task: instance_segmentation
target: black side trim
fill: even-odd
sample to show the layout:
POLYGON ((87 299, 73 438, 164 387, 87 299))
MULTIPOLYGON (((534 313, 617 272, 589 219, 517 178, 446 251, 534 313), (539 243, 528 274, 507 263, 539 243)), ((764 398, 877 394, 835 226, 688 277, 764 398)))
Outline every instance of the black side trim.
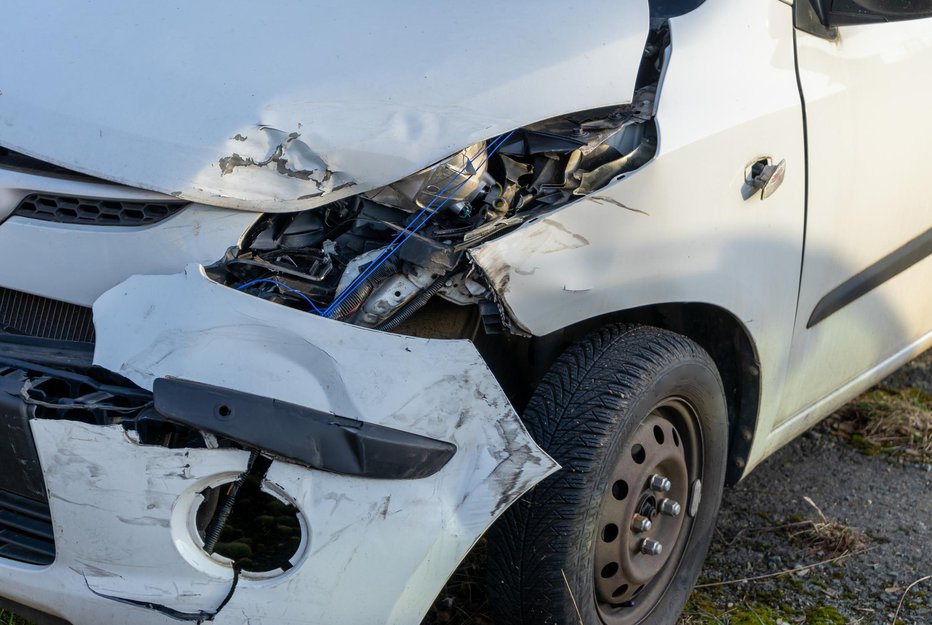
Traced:
POLYGON ((261 449, 313 468, 353 476, 386 479, 415 479, 429 476, 440 470, 454 455, 456 448, 453 444, 390 428, 366 423, 274 399, 205 384, 173 378, 158 378, 154 384, 155 409, 167 420, 212 432, 249 446, 261 449))
POLYGON ((807 324, 807 329, 813 327, 833 314, 930 255, 932 255, 932 227, 922 234, 843 283, 824 296, 815 307, 807 324))

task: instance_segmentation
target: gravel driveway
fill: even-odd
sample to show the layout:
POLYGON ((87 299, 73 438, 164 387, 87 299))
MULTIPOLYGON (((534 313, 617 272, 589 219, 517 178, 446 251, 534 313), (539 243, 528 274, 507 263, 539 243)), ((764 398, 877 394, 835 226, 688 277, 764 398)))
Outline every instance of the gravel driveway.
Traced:
MULTIPOLYGON (((905 590, 914 582, 932 574, 932 465, 899 461, 884 454, 868 455, 830 434, 825 424, 802 436, 764 462, 743 482, 726 492, 715 538, 699 584, 712 584, 772 574, 831 559, 835 554, 823 546, 811 544, 811 535, 794 536, 804 519, 822 520, 807 496, 822 512, 826 518, 863 533, 867 541, 853 555, 836 562, 756 581, 731 583, 697 589, 681 624, 774 625, 780 622, 814 625, 892 624, 895 612, 903 599, 898 622, 907 625, 932 625, 932 578, 905 590)), ((883 384, 888 387, 911 387, 932 394, 932 353, 903 369, 883 384)))

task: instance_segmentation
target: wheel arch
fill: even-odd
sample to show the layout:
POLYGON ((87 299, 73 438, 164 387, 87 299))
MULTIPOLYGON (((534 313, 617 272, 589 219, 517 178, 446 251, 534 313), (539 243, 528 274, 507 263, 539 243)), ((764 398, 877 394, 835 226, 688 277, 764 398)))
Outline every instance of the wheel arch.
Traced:
POLYGON ((647 305, 606 314, 580 321, 560 330, 534 340, 532 360, 538 379, 568 345, 597 327, 616 322, 643 324, 673 331, 688 337, 707 351, 715 363, 723 382, 728 408, 729 434, 729 454, 725 484, 733 485, 743 477, 756 431, 760 409, 761 377, 760 363, 755 343, 749 331, 738 318, 726 309, 712 304, 695 302, 673 302, 647 305))

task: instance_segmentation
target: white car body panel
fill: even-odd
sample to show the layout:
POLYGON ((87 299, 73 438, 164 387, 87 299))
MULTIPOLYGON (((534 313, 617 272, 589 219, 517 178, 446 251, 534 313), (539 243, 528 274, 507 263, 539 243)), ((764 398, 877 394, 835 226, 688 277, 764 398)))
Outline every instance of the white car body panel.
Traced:
MULTIPOLYGON (((380 333, 321 318, 266 302, 211 282, 196 265, 182 275, 134 277, 105 294, 95 305, 96 364, 125 374, 148 390, 156 377, 171 376, 223 386, 355 417, 456 444, 458 452, 436 475, 414 480, 373 480, 308 469, 276 460, 265 477, 266 485, 301 509, 307 533, 291 570, 278 577, 258 579, 243 574, 213 622, 235 624, 418 623, 454 568, 491 523, 519 496, 559 467, 533 442, 475 348, 467 341, 437 341, 380 333), (358 601, 358 588, 368 588, 365 602, 358 601), (391 561, 391 575, 375 563, 391 561)), ((43 466, 56 529, 57 559, 48 570, 24 565, 0 566, 4 594, 25 605, 56 606, 55 613, 76 625, 174 622, 165 609, 185 615, 212 615, 231 592, 233 569, 206 556, 188 526, 204 488, 234 479, 246 468, 247 451, 226 449, 174 449, 136 444, 118 425, 106 428, 68 421, 35 420, 32 428, 43 466), (153 604, 145 608, 125 601, 153 604)))
POLYGON ((4 287, 89 307, 103 293, 132 275, 143 274, 177 273, 190 263, 211 263, 220 258, 228 247, 236 244, 242 234, 257 218, 257 214, 192 203, 170 218, 145 227, 130 227, 56 223, 10 215, 24 197, 34 193, 135 201, 162 201, 176 199, 161 194, 79 178, 49 176, 31 172, 0 168, 0 262, 4 287))
POLYGON ((215 476, 234 477, 244 470, 249 452, 230 449, 172 449, 134 444, 119 425, 103 428, 78 422, 50 420, 32 421, 33 435, 44 467, 50 506, 55 519, 56 561, 47 568, 12 562, 0 566, 0 579, 5 595, 25 605, 39 605, 45 612, 52 602, 56 615, 74 624, 166 623, 166 615, 103 598, 99 595, 157 603, 184 612, 212 611, 226 597, 233 577, 206 566, 194 567, 185 558, 173 538, 183 539, 181 530, 173 520, 173 507, 181 494, 202 489, 215 476), (140 489, 140 481, 148 485, 140 489))
POLYGON ((894 23, 839 27, 837 40, 827 40, 802 32, 797 33, 800 81, 806 104, 810 174, 806 244, 799 300, 798 322, 780 416, 785 421, 899 352, 907 345, 920 345, 932 318, 932 256, 926 258, 809 328, 810 315, 822 299, 839 285, 932 228, 932 197, 923 183, 928 176, 927 143, 932 134, 932 84, 927 78, 932 70, 932 18, 894 23), (909 125, 883 123, 884 110, 909 125))
POLYGON ((732 312, 753 337, 761 362, 761 399, 755 446, 749 466, 763 458, 762 450, 776 420, 795 314, 804 227, 805 162, 801 107, 794 66, 792 8, 779 2, 708 2, 693 12, 671 20, 673 52, 662 89, 657 120, 662 141, 654 162, 610 187, 472 251, 473 258, 491 280, 516 322, 533 335, 542 335, 599 315, 661 302, 704 302, 732 312), (745 165, 764 154, 787 161, 786 180, 768 200, 742 198, 745 165), (707 36, 712 28, 730 35, 713 40, 707 36), (766 284, 767 298, 759 293, 766 284))
MULTIPOLYGON (((47 488, 55 534, 55 562, 44 568, 0 558, 0 595, 79 625, 164 624, 200 618, 223 625, 416 624, 462 558, 505 508, 559 467, 526 432, 502 385, 472 342, 394 335, 318 316, 216 283, 205 271, 264 214, 310 209, 397 181, 475 143, 549 117, 633 102, 642 59, 664 59, 644 49, 650 26, 648 0, 594 0, 570 20, 564 2, 480 2, 463 11, 425 0, 400 3, 287 1, 272 8, 242 1, 53 3, 41 0, 7 11, 0 30, 6 48, 0 85, 0 145, 103 180, 0 168, 0 287, 94 308, 95 364, 152 391, 158 378, 178 378, 261 396, 457 445, 445 467, 421 479, 380 480, 326 472, 274 457, 263 488, 300 509, 305 531, 293 568, 279 576, 235 575, 229 562, 209 557, 191 526, 203 490, 241 476, 250 453, 236 448, 177 449, 140 443, 131 429, 36 417, 30 422, 47 488), (33 192, 100 198, 192 201, 182 212, 149 227, 77 225, 10 216, 22 198, 33 192), (54 46, 32 45, 39 30, 54 46), (495 24, 521 24, 500 35, 495 24)), ((839 41, 825 41, 793 30, 793 4, 784 0, 714 0, 670 21, 670 53, 653 112, 633 106, 623 114, 658 129, 659 146, 651 161, 582 199, 534 214, 524 224, 467 251, 481 275, 458 293, 469 306, 494 298, 507 315, 495 321, 536 338, 616 313, 666 304, 702 304, 726 312, 750 338, 750 376, 759 379, 755 431, 734 430, 750 451, 732 456, 747 470, 843 402, 932 344, 932 262, 927 258, 812 329, 805 322, 824 293, 930 226, 932 205, 919 186, 877 184, 875 179, 922 178, 923 145, 877 121, 895 104, 926 137, 932 135, 932 87, 914 79, 932 64, 932 20, 842 29, 839 41), (786 177, 773 196, 746 195, 747 166, 763 156, 786 162, 786 177), (917 99, 899 102, 893 82, 912 84, 917 99)))
POLYGON ((7 13, 0 24, 0 39, 6 42, 0 114, 0 137, 6 147, 85 173, 203 203, 270 212, 308 208, 394 182, 473 143, 551 116, 629 101, 648 32, 648 0, 594 0, 577 20, 553 19, 566 11, 566 4, 555 0, 505 3, 481 0, 467 8, 423 0, 402 3, 344 2, 313 3, 291 0, 272 9, 255 3, 213 1, 150 4, 141 1, 80 3, 32 2, 7 13), (36 32, 55 46, 32 46, 36 32), (495 25, 522 24, 502 35, 495 25))

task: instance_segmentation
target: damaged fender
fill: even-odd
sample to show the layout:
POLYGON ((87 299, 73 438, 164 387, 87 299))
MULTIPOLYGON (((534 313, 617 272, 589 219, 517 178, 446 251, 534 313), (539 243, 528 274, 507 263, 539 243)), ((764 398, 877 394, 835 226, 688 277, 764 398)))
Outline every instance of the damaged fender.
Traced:
MULTIPOLYGON (((280 577, 258 581, 243 577, 214 621, 223 623, 336 623, 414 623, 420 620, 455 567, 489 525, 523 493, 559 467, 532 440, 478 352, 468 341, 429 340, 383 333, 318 317, 252 297, 208 280, 201 266, 191 265, 183 275, 134 277, 102 295, 93 306, 97 336, 94 363, 116 372, 151 390, 158 378, 179 378, 270 398, 450 443, 457 451, 437 473, 420 479, 376 480, 311 469, 276 459, 265 475, 266 485, 295 502, 306 522, 305 545, 294 566, 280 577), (366 588, 366 601, 359 601, 359 588, 366 588)), ((38 425, 39 445, 54 459, 52 435, 65 436, 67 427, 80 440, 68 452, 81 467, 108 457, 115 482, 89 480, 81 486, 109 512, 133 487, 139 492, 119 514, 130 519, 156 518, 160 524, 187 517, 178 510, 196 482, 175 477, 188 463, 182 451, 147 447, 143 452, 116 428, 104 429, 60 422, 38 425), (167 466, 153 475, 146 465, 167 466)), ((169 607, 191 613, 215 611, 230 587, 234 572, 206 556, 194 543, 176 540, 170 559, 187 562, 193 574, 176 573, 150 590, 117 577, 98 584, 111 597, 134 600, 177 593, 169 607)), ((197 450, 198 457, 217 458, 227 473, 245 468, 245 450, 197 450)), ((140 545, 132 561, 145 564, 151 550, 167 548, 168 527, 159 540, 140 545)), ((48 489, 54 506, 66 495, 53 479, 48 489)), ((190 471, 197 477, 206 470, 191 462, 190 471)), ((97 561, 93 567, 110 570, 97 561)))

